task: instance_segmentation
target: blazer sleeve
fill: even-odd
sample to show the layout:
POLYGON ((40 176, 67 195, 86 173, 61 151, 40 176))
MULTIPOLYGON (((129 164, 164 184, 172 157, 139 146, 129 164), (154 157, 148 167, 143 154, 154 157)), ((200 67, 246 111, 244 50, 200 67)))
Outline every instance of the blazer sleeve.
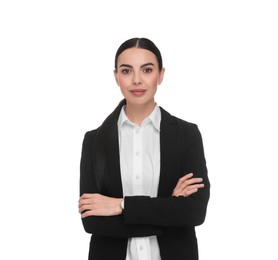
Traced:
MULTIPOLYGON (((162 229, 156 226, 140 224, 131 224, 127 225, 124 220, 122 213, 121 215, 115 216, 90 216, 82 219, 83 226, 86 232, 96 235, 127 238, 132 237, 140 237, 147 236, 158 235, 162 233, 162 229)), ((93 153, 93 144, 96 131, 95 130, 86 133, 83 141, 80 168, 80 196, 85 193, 99 193, 94 180, 93 153)))
MULTIPOLYGON (((153 198, 146 196, 125 197, 125 209, 124 214, 125 222, 129 224, 145 224, 156 225, 164 227, 193 226, 201 225, 204 222, 210 193, 210 185, 207 173, 206 161, 205 159, 202 138, 197 126, 192 124, 190 134, 187 134, 186 140, 183 145, 182 158, 183 156, 182 169, 184 173, 194 172, 194 177, 199 177, 203 178, 204 188, 199 189, 198 192, 188 197, 183 197, 181 196, 177 197, 173 196, 153 198)), ((172 195, 172 190, 168 192, 172 195)), ((169 172, 165 174, 174 174, 169 172)))

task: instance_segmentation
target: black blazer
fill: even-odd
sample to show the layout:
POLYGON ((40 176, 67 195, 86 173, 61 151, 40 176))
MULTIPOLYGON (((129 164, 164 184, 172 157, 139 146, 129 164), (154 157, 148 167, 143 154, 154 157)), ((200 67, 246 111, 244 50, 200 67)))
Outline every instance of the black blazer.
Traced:
MULTIPOLYGON (((137 196, 125 197, 125 208, 122 215, 107 217, 97 217, 93 216, 82 219, 84 228, 87 232, 92 234, 89 255, 89 259, 98 260, 109 260, 114 259, 125 260, 126 255, 127 241, 129 237, 157 236, 162 260, 198 260, 197 240, 195 234, 195 227, 203 223, 205 219, 210 187, 205 160, 201 135, 196 125, 174 117, 161 108, 161 127, 160 135, 161 165, 158 195, 155 199, 147 196, 137 196), (189 197, 175 197, 171 195, 180 177, 190 172, 194 172, 194 177, 202 177, 205 187, 189 197)), ((123 198, 119 158, 119 150, 117 124, 118 114, 111 122, 111 130, 109 136, 109 147, 106 151, 106 162, 108 177, 107 187, 103 195, 119 198, 123 198)), ((95 175, 93 162, 95 137, 97 129, 86 133, 83 141, 81 161, 80 190, 80 195, 87 193, 100 193, 95 181, 95 175)))

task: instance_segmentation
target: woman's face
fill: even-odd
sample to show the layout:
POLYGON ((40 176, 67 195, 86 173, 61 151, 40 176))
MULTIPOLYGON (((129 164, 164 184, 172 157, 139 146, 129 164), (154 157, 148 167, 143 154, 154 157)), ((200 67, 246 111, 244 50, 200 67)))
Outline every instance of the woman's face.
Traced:
POLYGON ((159 69, 158 62, 156 56, 151 52, 147 50, 139 48, 131 48, 122 52, 119 56, 117 62, 117 72, 115 69, 114 73, 116 81, 120 88, 123 95, 126 99, 128 104, 139 105, 149 105, 154 103, 154 96, 156 92, 158 85, 162 82, 164 74, 164 67, 160 72, 159 69))

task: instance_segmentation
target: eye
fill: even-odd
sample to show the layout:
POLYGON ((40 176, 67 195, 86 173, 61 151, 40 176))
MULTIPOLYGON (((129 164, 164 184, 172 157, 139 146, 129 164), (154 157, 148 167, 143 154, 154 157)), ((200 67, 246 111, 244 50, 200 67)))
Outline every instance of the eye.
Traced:
POLYGON ((128 74, 132 71, 130 69, 124 68, 126 69, 122 69, 121 72, 123 74, 128 74))
POLYGON ((151 68, 144 68, 143 71, 145 73, 150 73, 154 70, 151 68))

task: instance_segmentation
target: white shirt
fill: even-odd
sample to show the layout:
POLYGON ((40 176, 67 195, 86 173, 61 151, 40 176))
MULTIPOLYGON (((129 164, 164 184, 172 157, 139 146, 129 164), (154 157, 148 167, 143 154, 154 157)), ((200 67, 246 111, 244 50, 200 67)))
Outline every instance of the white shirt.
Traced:
MULTIPOLYGON (((128 119, 125 113, 125 107, 122 108, 118 121, 120 161, 121 176, 124 196, 132 196, 145 195, 153 197, 157 197, 160 169, 160 131, 161 113, 157 104, 152 113, 144 120, 140 126, 133 123, 128 119)), ((156 236, 152 236, 150 237, 135 237, 128 240, 126 260, 161 260, 159 247, 156 236)))

